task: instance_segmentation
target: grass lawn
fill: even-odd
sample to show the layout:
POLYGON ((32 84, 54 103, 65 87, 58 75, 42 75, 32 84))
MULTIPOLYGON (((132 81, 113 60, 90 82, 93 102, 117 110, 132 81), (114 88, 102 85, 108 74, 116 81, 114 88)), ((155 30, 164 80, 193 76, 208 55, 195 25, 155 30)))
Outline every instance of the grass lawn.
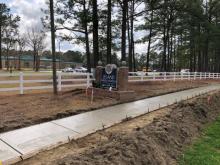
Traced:
POLYGON ((202 137, 197 140, 194 144, 185 151, 184 155, 181 159, 180 161, 180 165, 220 165, 220 116, 215 122, 207 127, 203 132, 204 133, 202 137))

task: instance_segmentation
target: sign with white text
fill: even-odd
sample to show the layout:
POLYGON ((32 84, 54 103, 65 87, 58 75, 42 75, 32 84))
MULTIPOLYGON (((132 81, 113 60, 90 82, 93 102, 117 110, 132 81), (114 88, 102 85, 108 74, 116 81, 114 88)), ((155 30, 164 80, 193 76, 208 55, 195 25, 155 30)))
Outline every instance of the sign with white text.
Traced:
POLYGON ((113 88, 111 89, 116 89, 117 87, 117 68, 114 68, 109 65, 107 65, 105 69, 104 67, 102 70, 101 79, 101 87, 106 89, 113 88))

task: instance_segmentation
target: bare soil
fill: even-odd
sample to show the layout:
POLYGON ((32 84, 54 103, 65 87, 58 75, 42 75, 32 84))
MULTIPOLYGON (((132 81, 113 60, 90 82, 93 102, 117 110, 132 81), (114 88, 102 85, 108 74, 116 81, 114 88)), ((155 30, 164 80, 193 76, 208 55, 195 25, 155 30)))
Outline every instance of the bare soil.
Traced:
POLYGON ((120 124, 106 130, 98 132, 78 140, 49 151, 44 152, 28 160, 18 163, 18 165, 71 165, 101 165, 105 164, 136 165, 142 164, 161 165, 167 165, 178 164, 178 159, 183 155, 181 155, 186 146, 190 145, 194 139, 200 135, 202 129, 209 123, 215 120, 220 114, 220 92, 207 95, 187 101, 182 102, 164 109, 157 111, 151 113, 120 124))
MULTIPOLYGON (((121 103, 117 100, 108 98, 103 98, 96 96, 92 104, 90 98, 86 97, 85 90, 79 89, 61 93, 59 96, 54 96, 50 93, 45 93, 18 95, 0 95, 0 132, 4 132, 36 124, 77 114, 108 106, 117 104, 121 103)), ((170 82, 157 82, 133 83, 129 84, 129 89, 135 91, 137 96, 136 100, 163 94, 182 90, 197 87, 206 85, 209 83, 217 83, 214 81, 186 81, 170 82)))

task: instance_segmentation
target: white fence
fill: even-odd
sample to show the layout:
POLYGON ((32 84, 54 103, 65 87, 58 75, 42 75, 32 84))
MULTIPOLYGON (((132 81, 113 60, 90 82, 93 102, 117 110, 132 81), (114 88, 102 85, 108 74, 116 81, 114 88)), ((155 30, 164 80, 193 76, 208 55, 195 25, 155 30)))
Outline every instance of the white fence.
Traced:
MULTIPOLYGON (((20 73, 8 74, 0 74, 0 92, 20 91, 18 92, 23 95, 25 90, 34 90, 53 89, 52 81, 53 82, 51 73, 24 73, 20 73)), ((129 82, 133 82, 156 81, 165 81, 188 80, 192 80, 213 79, 220 79, 220 73, 211 73, 189 72, 190 73, 173 72, 129 72, 129 82)), ((92 78, 92 74, 88 73, 67 73, 57 72, 57 77, 58 91, 62 91, 64 87, 65 88, 81 87, 85 88, 91 86, 92 80, 95 80, 92 78)))
POLYGON ((220 73, 215 73, 191 72, 185 72, 187 73, 179 72, 129 72, 129 82, 147 81, 166 81, 186 80, 194 80, 211 79, 220 79, 220 73))
MULTIPOLYGON (((51 89, 53 88, 52 81, 53 83, 52 74, 50 73, 24 73, 20 72, 22 73, 6 74, 0 74, 0 92, 20 91, 20 94, 24 94, 24 91, 29 90, 36 90, 51 89), (11 85, 14 87, 7 87, 11 85), (13 86, 18 86, 16 87, 13 86)), ((92 74, 88 73, 67 73, 57 72, 57 79, 58 91, 62 91, 63 88, 68 88, 73 87, 77 88, 78 87, 87 87, 91 85, 92 78, 92 74)))

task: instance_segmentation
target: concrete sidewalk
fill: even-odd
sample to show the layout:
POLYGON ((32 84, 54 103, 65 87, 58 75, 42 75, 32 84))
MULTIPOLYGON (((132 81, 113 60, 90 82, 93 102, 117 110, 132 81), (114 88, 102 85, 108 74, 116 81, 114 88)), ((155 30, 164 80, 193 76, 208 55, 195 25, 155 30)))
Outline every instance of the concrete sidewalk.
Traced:
POLYGON ((12 164, 22 160, 33 156, 42 151, 54 148, 62 144, 68 143, 69 141, 83 137, 87 135, 95 132, 104 128, 107 128, 121 122, 126 118, 133 118, 159 109, 183 100, 190 98, 216 90, 220 90, 220 85, 209 85, 211 86, 202 87, 183 91, 164 95, 156 97, 141 100, 129 103, 122 104, 109 107, 81 114, 66 118, 24 128, 13 131, 0 134, 0 163, 7 164, 12 164))

